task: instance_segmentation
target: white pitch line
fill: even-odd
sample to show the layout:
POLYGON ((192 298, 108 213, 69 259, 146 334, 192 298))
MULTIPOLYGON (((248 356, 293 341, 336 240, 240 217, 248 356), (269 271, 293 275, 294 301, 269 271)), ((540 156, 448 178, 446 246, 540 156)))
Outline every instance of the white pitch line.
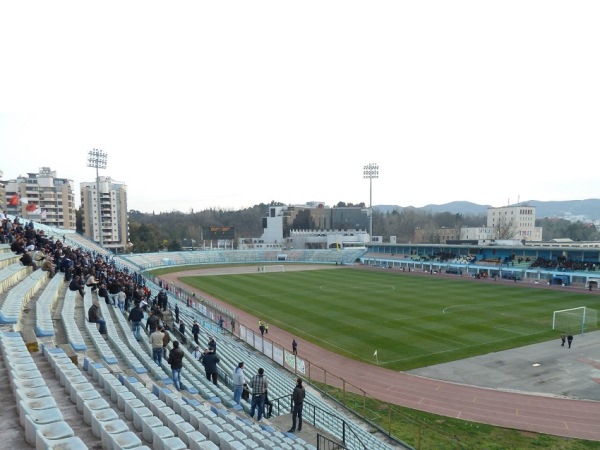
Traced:
POLYGON ((448 309, 464 306, 472 306, 469 304, 457 304, 459 305, 454 305, 447 307, 443 309, 442 313, 445 314, 448 309))

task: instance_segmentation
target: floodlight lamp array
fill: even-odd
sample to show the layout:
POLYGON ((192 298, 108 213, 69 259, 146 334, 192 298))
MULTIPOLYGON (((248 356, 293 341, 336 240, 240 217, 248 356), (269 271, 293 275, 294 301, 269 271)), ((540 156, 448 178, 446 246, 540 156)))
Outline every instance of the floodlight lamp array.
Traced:
POLYGON ((379 168, 378 164, 370 163, 369 164, 364 166, 363 171, 364 178, 367 179, 378 178, 379 172, 379 168))
POLYGON ((88 152, 88 167, 91 167, 99 169, 105 169, 107 165, 107 154, 101 150, 94 148, 88 152))

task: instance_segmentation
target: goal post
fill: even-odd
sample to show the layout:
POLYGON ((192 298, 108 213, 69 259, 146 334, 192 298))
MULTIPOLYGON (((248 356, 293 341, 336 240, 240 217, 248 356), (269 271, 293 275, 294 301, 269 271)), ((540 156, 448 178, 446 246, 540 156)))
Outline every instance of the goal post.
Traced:
POLYGON ((267 265, 259 266, 259 272, 285 272, 285 266, 280 264, 276 265, 267 265))
POLYGON ((552 329, 559 329, 563 331, 572 333, 581 331, 581 335, 587 331, 591 331, 597 329, 597 310, 583 306, 553 312, 552 329))

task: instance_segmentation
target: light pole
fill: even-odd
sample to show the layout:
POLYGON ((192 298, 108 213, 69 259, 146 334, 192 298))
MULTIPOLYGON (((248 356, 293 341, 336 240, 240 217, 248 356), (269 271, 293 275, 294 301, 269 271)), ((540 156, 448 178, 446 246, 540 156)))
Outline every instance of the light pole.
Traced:
POLYGON ((100 199, 101 201, 100 190, 100 186, 98 170, 101 169, 106 169, 107 165, 107 154, 101 150, 97 149, 93 149, 88 152, 88 167, 96 168, 96 179, 97 201, 98 226, 99 236, 99 242, 100 246, 103 246, 102 223, 101 210, 100 199))
POLYGON ((379 172, 379 168, 378 164, 370 163, 368 165, 364 166, 363 171, 363 179, 369 179, 370 189, 369 215, 370 223, 370 242, 372 242, 373 232, 373 221, 372 198, 372 179, 378 178, 379 172))

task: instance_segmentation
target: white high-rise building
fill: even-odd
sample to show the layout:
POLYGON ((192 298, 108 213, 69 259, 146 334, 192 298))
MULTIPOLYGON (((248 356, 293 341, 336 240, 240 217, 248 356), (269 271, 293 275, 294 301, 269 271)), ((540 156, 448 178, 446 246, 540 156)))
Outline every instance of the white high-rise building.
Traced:
POLYGON ((83 212, 83 226, 85 236, 106 248, 116 252, 122 251, 130 246, 129 237, 129 228, 127 206, 127 186, 121 182, 114 181, 109 177, 99 177, 97 182, 81 182, 81 204, 83 212))

